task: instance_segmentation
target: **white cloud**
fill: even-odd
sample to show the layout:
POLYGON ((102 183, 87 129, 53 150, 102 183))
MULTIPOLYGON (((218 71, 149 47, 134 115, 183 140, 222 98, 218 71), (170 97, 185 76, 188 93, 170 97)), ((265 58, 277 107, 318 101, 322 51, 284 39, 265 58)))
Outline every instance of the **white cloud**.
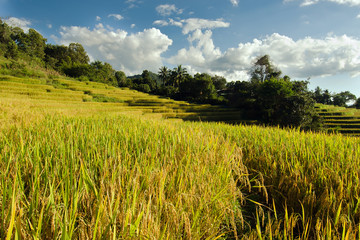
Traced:
POLYGON ((160 32, 160 30, 153 28, 142 31, 135 34, 128 34, 126 31, 118 29, 113 31, 105 28, 99 23, 93 30, 85 27, 69 26, 71 27, 61 27, 60 37, 55 39, 56 43, 66 45, 72 42, 78 42, 83 45, 92 60, 100 60, 110 63, 115 69, 125 71, 127 75, 138 73, 145 69, 156 71, 159 67, 163 65, 161 54, 165 52, 172 43, 172 40, 160 32))
POLYGON ((50 29, 52 29, 52 24, 47 24, 47 27, 50 29))
POLYGON ((11 18, 3 19, 3 21, 4 21, 10 26, 14 27, 18 27, 22 29, 26 32, 29 32, 27 31, 31 28, 29 27, 32 23, 28 20, 23 18, 9 17, 11 18))
POLYGON ((100 21, 101 19, 101 17, 100 16, 96 16, 96 21, 100 21))
POLYGON ((119 14, 109 14, 108 17, 112 17, 118 20, 122 20, 123 18, 124 17, 119 14))
POLYGON ((226 22, 222 19, 212 20, 196 18, 190 18, 177 21, 173 19, 170 18, 169 21, 161 20, 154 21, 153 24, 161 26, 169 26, 167 25, 177 26, 182 28, 182 33, 184 34, 188 34, 196 30, 206 29, 225 28, 229 27, 230 23, 226 22))
POLYGON ((131 24, 131 28, 135 28, 136 24, 131 24))
POLYGON ((170 18, 169 20, 169 24, 173 26, 176 26, 182 28, 183 26, 183 21, 176 21, 170 18))
POLYGON ((360 0, 330 0, 328 1, 340 4, 344 4, 352 6, 360 6, 360 0))
POLYGON ((183 33, 186 34, 187 34, 192 31, 199 29, 207 29, 222 28, 226 28, 230 26, 230 23, 226 22, 225 23, 223 19, 211 20, 195 18, 190 18, 185 20, 184 19, 183 33))
POLYGON ((167 21, 163 20, 157 20, 153 22, 154 25, 163 26, 168 26, 169 24, 167 21))
POLYGON ((231 4, 234 6, 238 6, 239 2, 239 0, 230 0, 231 4))
POLYGON ((360 14, 358 14, 356 18, 359 19, 360 19, 360 14))
MULTIPOLYGON (((322 1, 323 2, 331 2, 344 5, 355 6, 360 6, 360 0, 300 0, 302 1, 301 6, 307 6, 315 4, 322 1)), ((288 2, 295 1, 297 0, 285 0, 282 2, 288 2)))
POLYGON ((162 16, 169 16, 173 14, 173 13, 180 14, 183 12, 183 9, 179 9, 173 4, 163 4, 165 5, 160 5, 156 7, 156 11, 162 16))
POLYGON ((355 76, 360 75, 360 40, 345 35, 341 36, 329 36, 324 39, 316 39, 309 37, 302 39, 296 41, 286 36, 275 33, 260 40, 255 38, 252 42, 241 43, 235 48, 230 48, 222 53, 219 49, 215 47, 211 38, 211 30, 200 34, 197 30, 189 39, 190 45, 188 49, 183 49, 179 50, 176 56, 171 57, 168 61, 173 64, 182 64, 185 66, 191 65, 191 69, 196 72, 206 72, 225 76, 229 80, 246 80, 246 74, 250 68, 252 63, 256 57, 268 54, 276 65, 286 74, 293 78, 300 78, 330 76, 345 73, 355 76), (196 45, 192 44, 196 40, 200 42, 196 45))
POLYGON ((212 61, 221 56, 221 51, 215 47, 211 37, 212 37, 212 30, 207 30, 204 34, 201 30, 197 29, 193 34, 188 37, 188 40, 190 45, 188 49, 184 48, 178 51, 177 55, 170 58, 169 62, 176 65, 176 64, 185 63, 188 65, 193 65, 199 67, 206 64, 211 61, 212 61))

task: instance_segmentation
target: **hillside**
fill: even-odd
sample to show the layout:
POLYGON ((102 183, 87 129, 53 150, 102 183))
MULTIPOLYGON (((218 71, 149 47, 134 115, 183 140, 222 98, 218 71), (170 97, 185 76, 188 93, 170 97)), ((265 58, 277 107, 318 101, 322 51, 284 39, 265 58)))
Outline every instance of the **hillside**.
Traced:
POLYGON ((198 105, 175 101, 123 88, 116 88, 101 83, 76 81, 57 76, 48 78, 24 78, 1 75, 0 80, 0 121, 1 125, 0 152, 0 193, 1 198, 0 225, 0 238, 71 239, 301 239, 357 239, 359 235, 359 190, 360 156, 359 139, 336 135, 319 134, 254 126, 235 126, 218 123, 188 122, 180 120, 215 120, 230 121, 237 120, 241 112, 209 105, 198 105))
POLYGON ((236 109, 204 104, 192 104, 182 101, 175 101, 167 98, 151 95, 126 88, 118 88, 101 83, 91 82, 83 82, 67 79, 57 77, 52 79, 37 79, 21 78, 9 76, 0 76, 0 86, 1 98, 6 99, 11 98, 21 104, 23 102, 34 112, 39 111, 44 108, 50 108, 55 113, 59 113, 68 112, 66 114, 79 115, 103 112, 117 114, 125 114, 129 113, 167 119, 179 119, 195 121, 217 121, 231 123, 241 123, 242 112, 236 109))
POLYGON ((326 127, 328 132, 333 133, 340 133, 344 135, 353 136, 357 137, 360 136, 360 110, 353 108, 338 107, 336 106, 318 104, 317 109, 318 113, 322 118, 324 122, 324 126, 326 127))

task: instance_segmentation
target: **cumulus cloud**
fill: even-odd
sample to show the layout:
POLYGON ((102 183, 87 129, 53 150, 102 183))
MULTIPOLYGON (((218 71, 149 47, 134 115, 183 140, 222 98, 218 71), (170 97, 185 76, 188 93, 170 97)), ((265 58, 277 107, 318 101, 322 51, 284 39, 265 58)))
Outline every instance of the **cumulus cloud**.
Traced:
MULTIPOLYGON (((360 0, 300 0, 302 1, 301 6, 307 6, 315 4, 322 1, 323 2, 331 2, 339 4, 347 5, 352 6, 360 6, 360 0)), ((284 2, 288 2, 295 1, 297 0, 284 0, 284 2)))
POLYGON ((245 77, 256 57, 268 54, 276 65, 286 74, 294 78, 300 78, 330 76, 343 73, 347 73, 354 77, 360 75, 360 40, 345 35, 341 36, 329 36, 324 39, 316 39, 309 37, 302 39, 296 41, 286 36, 275 33, 262 39, 255 39, 251 42, 241 43, 235 48, 230 48, 222 52, 214 46, 211 37, 211 31, 203 33, 195 32, 189 39, 190 44, 189 48, 179 50, 176 56, 169 59, 169 63, 176 64, 191 65, 191 69, 195 71, 212 73, 225 76, 229 80, 246 80, 245 77), (193 44, 194 40, 199 42, 195 45, 193 44))
POLYGON ((173 14, 173 13, 177 14, 181 14, 183 11, 183 9, 179 9, 173 4, 163 4, 165 5, 160 5, 156 7, 156 11, 162 16, 169 16, 173 14))
POLYGON ((23 18, 9 17, 11 18, 3 19, 9 26, 16 27, 18 27, 22 29, 26 32, 30 29, 31 22, 28 20, 23 18))
POLYGON ((96 16, 96 21, 100 21, 101 19, 101 17, 100 16, 96 16))
POLYGON ((239 0, 230 0, 231 4, 234 6, 238 6, 239 0))
POLYGON ((55 41, 59 44, 67 45, 72 42, 78 42, 83 45, 92 60, 100 60, 110 63, 115 69, 125 71, 127 75, 138 73, 145 69, 155 71, 163 64, 161 54, 165 52, 172 43, 172 40, 160 32, 160 30, 153 28, 142 31, 135 34, 129 34, 125 31, 120 29, 114 30, 106 28, 101 24, 99 24, 93 29, 82 27, 72 26, 68 27, 62 26, 60 32, 60 37, 54 37, 55 41))
POLYGON ((122 18, 124 17, 119 14, 109 14, 108 17, 112 17, 118 20, 124 19, 122 18))
POLYGON ((182 33, 184 34, 188 34, 196 30, 206 29, 225 28, 229 27, 230 23, 226 22, 222 19, 211 20, 207 19, 195 18, 190 18, 177 21, 173 19, 170 18, 169 21, 161 20, 154 21, 153 24, 161 26, 169 26, 167 25, 177 26, 182 28, 182 33))
POLYGON ((173 64, 181 63, 185 63, 188 65, 193 65, 199 67, 207 64, 207 62, 210 62, 220 57, 222 52, 217 48, 215 46, 212 40, 212 31, 208 30, 203 33, 201 30, 198 29, 192 33, 188 38, 189 43, 190 45, 188 49, 184 48, 178 51, 177 55, 170 58, 169 62, 173 64))

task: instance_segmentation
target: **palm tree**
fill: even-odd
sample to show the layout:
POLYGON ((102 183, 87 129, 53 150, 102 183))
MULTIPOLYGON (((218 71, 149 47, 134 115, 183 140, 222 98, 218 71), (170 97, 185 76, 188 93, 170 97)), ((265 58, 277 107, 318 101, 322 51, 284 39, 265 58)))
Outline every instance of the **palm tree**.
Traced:
POLYGON ((158 74, 159 78, 163 81, 163 86, 166 86, 164 85, 168 82, 170 75, 170 69, 169 69, 165 66, 164 66, 160 68, 158 74))
POLYGON ((184 79, 187 74, 187 72, 186 68, 183 68, 182 65, 178 65, 177 67, 173 69, 172 73, 173 77, 173 83, 175 87, 179 87, 180 84, 184 79))

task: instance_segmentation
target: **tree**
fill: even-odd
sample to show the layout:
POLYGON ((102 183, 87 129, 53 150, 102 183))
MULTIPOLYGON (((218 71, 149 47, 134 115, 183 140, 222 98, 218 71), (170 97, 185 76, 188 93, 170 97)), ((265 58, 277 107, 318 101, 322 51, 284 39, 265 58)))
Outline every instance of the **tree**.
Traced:
POLYGON ((257 58, 257 59, 254 65, 250 71, 251 81, 255 83, 262 82, 266 80, 271 80, 269 79, 274 78, 278 79, 281 75, 281 71, 279 70, 274 66, 272 64, 268 55, 264 55, 264 56, 257 58))
POLYGON ((144 84, 148 85, 150 89, 150 91, 152 91, 156 89, 157 85, 156 81, 152 78, 149 71, 148 70, 144 70, 142 74, 142 78, 141 83, 144 84))
POLYGON ((2 43, 6 44, 11 41, 12 41, 11 36, 11 32, 10 28, 6 23, 1 20, 1 17, 0 19, 0 43, 2 43))
POLYGON ((116 71, 115 73, 115 77, 117 81, 119 87, 127 87, 129 86, 129 82, 127 80, 125 73, 122 71, 116 71))
POLYGON ((360 109, 360 98, 356 98, 358 99, 355 101, 354 107, 358 109, 360 109))
POLYGON ((7 58, 9 58, 16 59, 18 56, 18 48, 14 41, 9 41, 6 46, 5 54, 3 55, 7 58))
POLYGON ((115 86, 117 86, 117 82, 115 78, 115 71, 109 63, 103 63, 100 61, 96 61, 90 64, 92 71, 91 75, 89 76, 90 80, 98 82, 106 83, 115 86))
POLYGON ((223 77, 215 75, 215 76, 211 78, 214 86, 215 86, 216 90, 221 90, 225 89, 226 85, 226 79, 223 77))
POLYGON ((321 126, 320 119, 317 114, 315 110, 315 102, 309 95, 305 94, 295 94, 284 98, 282 105, 282 107, 279 112, 281 117, 278 121, 278 124, 282 126, 297 126, 303 129, 316 129, 321 126))
POLYGON ((165 66, 164 66, 160 68, 158 74, 159 78, 162 80, 163 84, 164 87, 167 83, 168 83, 171 72, 170 69, 169 69, 165 66))
POLYGON ((35 30, 30 28, 27 34, 23 32, 24 31, 19 28, 14 28, 13 31, 12 37, 15 42, 18 46, 19 49, 28 55, 32 57, 36 57, 42 60, 44 58, 45 54, 44 52, 47 40, 40 34, 35 30))
POLYGON ((266 80, 262 82, 258 90, 257 104, 261 110, 261 118, 265 123, 278 124, 280 120, 282 114, 281 110, 283 106, 282 105, 284 99, 289 96, 293 95, 292 86, 290 82, 285 81, 282 79, 271 78, 270 80, 266 80))
POLYGON ((320 87, 318 86, 317 86, 314 91, 313 94, 313 98, 316 102, 321 103, 322 103, 322 91, 320 87))
POLYGON ((312 93, 312 97, 317 103, 326 104, 328 105, 333 104, 332 98, 333 98, 332 94, 326 89, 327 90, 323 90, 319 87, 316 87, 315 91, 312 93))
POLYGON ((9 58, 16 59, 18 55, 18 49, 17 44, 13 41, 11 37, 12 31, 10 27, 4 22, 3 22, 0 17, 0 52, 3 53, 6 58, 9 58))
POLYGON ((47 44, 44 49, 45 55, 45 61, 47 65, 58 71, 63 71, 62 67, 66 66, 67 67, 72 64, 71 59, 68 55, 68 47, 60 45, 57 45, 47 44))
POLYGON ((225 93, 230 105, 233 107, 237 107, 243 109, 247 111, 247 116, 249 116, 249 118, 253 117, 258 111, 257 107, 256 102, 258 95, 258 85, 252 82, 246 81, 237 81, 235 82, 230 82, 226 85, 226 89, 225 93))
POLYGON ((282 79, 273 78, 260 84, 258 95, 257 102, 261 115, 261 119, 264 123, 268 123, 272 125, 289 126, 296 126, 305 129, 312 128, 320 126, 319 119, 315 110, 315 101, 311 98, 311 93, 306 90, 308 82, 304 81, 296 81, 292 82, 282 79))
POLYGON ((179 93, 183 99, 192 101, 201 102, 207 102, 208 100, 212 100, 217 99, 217 95, 215 87, 212 81, 211 76, 205 73, 199 74, 199 73, 194 76, 195 77, 187 76, 185 80, 181 82, 179 89, 179 93))
POLYGON ((346 91, 337 94, 333 96, 333 104, 339 106, 346 107, 348 102, 350 101, 354 101, 356 100, 356 96, 348 91, 346 91))
POLYGON ((149 85, 147 84, 139 84, 137 88, 137 90, 142 91, 140 92, 150 93, 151 91, 151 89, 149 85))
POLYGON ((94 71, 92 67, 88 64, 67 64, 62 67, 62 71, 65 72, 63 73, 70 77, 78 78, 82 76, 86 77, 94 81, 95 80, 93 73, 94 71))
POLYGON ((68 49, 68 55, 70 58, 72 62, 77 63, 87 64, 90 60, 85 50, 81 44, 77 43, 70 43, 68 49))
POLYGON ((179 87, 181 82, 184 80, 187 75, 187 71, 186 68, 183 68, 182 65, 178 65, 176 68, 175 67, 171 73, 171 76, 173 84, 173 86, 178 87, 179 87))
POLYGON ((322 100, 324 104, 328 104, 328 105, 332 104, 332 95, 329 91, 329 90, 326 89, 323 93, 322 100))

